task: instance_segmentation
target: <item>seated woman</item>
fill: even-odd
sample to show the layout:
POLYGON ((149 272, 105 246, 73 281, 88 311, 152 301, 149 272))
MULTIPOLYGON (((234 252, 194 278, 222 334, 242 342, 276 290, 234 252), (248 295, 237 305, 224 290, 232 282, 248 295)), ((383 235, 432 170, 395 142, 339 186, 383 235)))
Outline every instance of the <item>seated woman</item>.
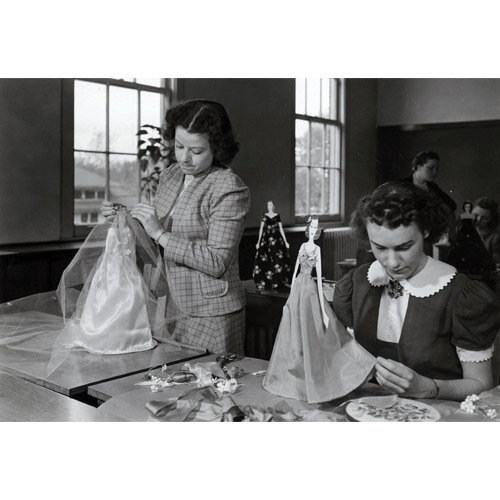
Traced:
POLYGON ((353 329, 356 340, 377 358, 376 379, 383 387, 402 396, 462 400, 469 394, 482 392, 494 386, 492 371, 492 346, 500 326, 500 301, 483 283, 470 280, 451 266, 427 256, 423 250, 425 241, 436 242, 446 230, 447 210, 430 195, 410 184, 388 183, 377 188, 372 194, 361 199, 353 215, 352 224, 358 236, 368 239, 377 260, 371 264, 365 264, 350 272, 337 283, 333 300, 334 309, 343 325, 353 329))
POLYGON ((474 216, 476 229, 490 256, 495 264, 500 264, 500 233, 499 229, 500 215, 498 211, 498 203, 493 199, 486 197, 481 197, 475 203, 471 214, 474 216))

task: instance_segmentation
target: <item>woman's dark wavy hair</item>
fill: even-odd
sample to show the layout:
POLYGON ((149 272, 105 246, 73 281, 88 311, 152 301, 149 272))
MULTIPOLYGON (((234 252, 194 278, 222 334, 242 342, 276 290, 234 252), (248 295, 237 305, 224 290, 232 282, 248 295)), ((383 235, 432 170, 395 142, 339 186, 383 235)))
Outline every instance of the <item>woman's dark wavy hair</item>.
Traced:
POLYGON ((433 195, 424 191, 409 183, 390 182, 381 185, 370 195, 364 197, 359 201, 356 210, 352 213, 351 224, 355 235, 360 239, 367 241, 369 240, 366 228, 367 221, 393 229, 401 226, 408 226, 415 222, 423 234, 429 233, 426 239, 431 243, 435 243, 448 231, 449 209, 433 195))
POLYGON ((433 151, 423 151, 421 152, 420 152, 413 158, 412 163, 412 172, 414 172, 418 167, 423 165, 429 161, 430 160, 435 160, 440 161, 440 157, 439 157, 438 153, 437 153, 433 151))
POLYGON ((498 211, 499 206, 497 202, 491 198, 487 197, 481 197, 475 201, 475 205, 483 209, 489 210, 491 218, 489 225, 490 230, 498 226, 500 219, 500 215, 498 211))
MULTIPOLYGON (((215 101, 198 99, 178 103, 167 111, 165 117, 165 127, 163 131, 163 136, 171 145, 175 137, 175 131, 177 126, 182 126, 188 133, 207 134, 211 146, 214 153, 214 165, 224 166, 230 163, 234 158, 239 150, 239 144, 235 139, 229 117, 226 110, 223 105, 215 101)), ((171 146, 171 150, 172 156, 175 149, 171 146)))

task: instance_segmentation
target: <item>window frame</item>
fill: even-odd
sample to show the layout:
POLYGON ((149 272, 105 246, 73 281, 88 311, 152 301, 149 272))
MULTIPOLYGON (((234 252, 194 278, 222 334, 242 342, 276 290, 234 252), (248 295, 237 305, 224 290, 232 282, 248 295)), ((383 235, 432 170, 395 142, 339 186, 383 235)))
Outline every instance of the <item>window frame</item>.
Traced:
MULTIPOLYGON (((163 115, 170 104, 175 100, 177 92, 177 80, 172 78, 163 78, 163 87, 151 86, 130 81, 110 78, 74 78, 62 80, 62 125, 61 140, 62 146, 61 203, 61 239, 65 240, 78 239, 87 236, 96 224, 78 225, 74 224, 75 169, 74 152, 95 152, 84 150, 75 150, 74 139, 74 116, 75 80, 106 85, 106 150, 97 152, 106 156, 106 183, 104 187, 105 199, 109 199, 109 165, 110 155, 117 152, 110 151, 109 144, 109 90, 111 86, 163 94, 161 114, 163 115)), ((140 123, 140 107, 142 102, 138 99, 137 116, 138 121, 137 130, 144 124, 140 123)), ((136 157, 136 153, 119 153, 132 156, 136 157)), ((138 183, 140 183, 140 177, 138 173, 138 183)))
MULTIPOLYGON (((336 100, 337 118, 333 119, 298 113, 294 102, 294 118, 293 122, 294 138, 293 143, 294 147, 293 188, 294 188, 293 205, 294 216, 296 224, 305 224, 310 215, 318 215, 320 222, 339 222, 344 219, 345 209, 345 108, 346 98, 345 93, 346 83, 344 78, 333 78, 336 82, 336 100), (305 167, 309 169, 320 168, 331 170, 337 170, 339 178, 338 181, 339 212, 334 214, 316 214, 298 215, 295 213, 296 207, 296 196, 297 168, 303 168, 305 167), (331 125, 337 128, 339 132, 339 168, 320 167, 311 165, 311 141, 309 141, 309 163, 307 166, 303 165, 297 165, 295 161, 296 133, 296 124, 297 120, 308 121, 310 130, 313 123, 318 123, 324 126, 331 125)), ((295 97, 297 89, 297 79, 294 79, 295 97)), ((311 139, 311 132, 309 136, 311 139)))

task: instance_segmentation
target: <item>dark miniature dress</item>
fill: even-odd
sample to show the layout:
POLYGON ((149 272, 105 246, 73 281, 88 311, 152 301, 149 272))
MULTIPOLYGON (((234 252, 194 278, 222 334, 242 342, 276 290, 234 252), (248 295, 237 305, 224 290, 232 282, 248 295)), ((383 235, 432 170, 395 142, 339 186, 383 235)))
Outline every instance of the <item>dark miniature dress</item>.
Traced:
POLYGON ((457 233, 456 240, 450 249, 446 261, 465 274, 484 275, 491 271, 494 267, 492 260, 485 246, 473 224, 473 216, 468 217, 464 214, 461 218, 461 223, 457 233))
POLYGON ((271 288, 278 288, 289 284, 289 277, 291 270, 291 264, 288 250, 281 235, 279 224, 282 222, 278 213, 273 218, 264 213, 262 218, 263 228, 260 245, 256 253, 253 271, 253 279, 258 289, 271 288))
POLYGON ((267 372, 263 381, 263 387, 271 393, 280 396, 315 403, 325 402, 344 396, 362 385, 371 374, 375 363, 375 358, 359 344, 354 339, 340 322, 327 302, 323 303, 329 320, 328 328, 325 328, 318 293, 317 283, 312 279, 311 272, 315 265, 317 257, 316 252, 310 254, 302 247, 299 253, 300 273, 292 286, 289 298, 285 306, 267 372))

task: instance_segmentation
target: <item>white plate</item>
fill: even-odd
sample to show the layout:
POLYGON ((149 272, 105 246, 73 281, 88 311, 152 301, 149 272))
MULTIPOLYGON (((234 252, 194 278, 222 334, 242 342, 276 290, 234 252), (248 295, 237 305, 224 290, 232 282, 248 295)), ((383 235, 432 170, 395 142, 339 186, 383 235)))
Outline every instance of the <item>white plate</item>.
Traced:
POLYGON ((350 402, 346 408, 346 413, 349 419, 361 422, 433 422, 440 419, 440 413, 433 407, 419 401, 395 397, 379 396, 381 397, 371 397, 361 398, 350 402))

